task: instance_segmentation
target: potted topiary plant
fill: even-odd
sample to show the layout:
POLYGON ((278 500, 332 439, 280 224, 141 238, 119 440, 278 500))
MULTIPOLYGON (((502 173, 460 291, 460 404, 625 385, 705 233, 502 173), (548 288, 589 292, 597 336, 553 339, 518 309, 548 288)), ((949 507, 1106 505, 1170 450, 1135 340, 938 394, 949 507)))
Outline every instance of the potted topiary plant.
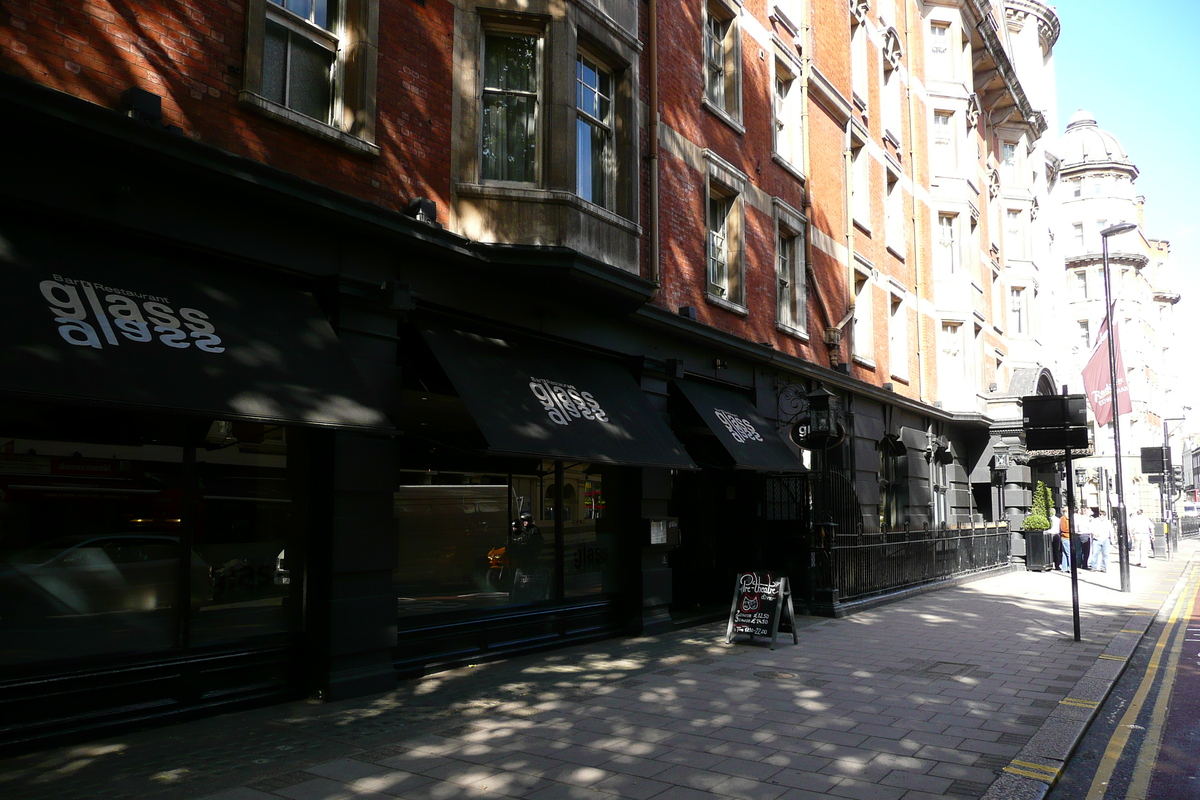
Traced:
POLYGON ((1033 503, 1030 513, 1024 518, 1023 528, 1028 531, 1045 531, 1050 527, 1049 514, 1049 490, 1042 481, 1038 481, 1033 498, 1033 503))
POLYGON ((1050 491, 1042 481, 1038 481, 1033 498, 1033 504, 1030 512, 1023 521, 1026 543, 1026 566, 1028 570, 1041 571, 1052 569, 1051 556, 1052 550, 1047 531, 1050 526, 1049 512, 1050 508, 1050 491))

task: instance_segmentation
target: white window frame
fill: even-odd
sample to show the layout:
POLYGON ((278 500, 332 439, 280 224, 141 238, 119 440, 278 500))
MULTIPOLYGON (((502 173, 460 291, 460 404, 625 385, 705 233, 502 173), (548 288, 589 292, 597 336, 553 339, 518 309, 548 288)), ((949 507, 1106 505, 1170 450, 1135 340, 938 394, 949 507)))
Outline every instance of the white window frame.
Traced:
POLYGON ((951 23, 941 20, 931 20, 930 25, 929 58, 929 77, 944 80, 952 80, 954 75, 953 62, 951 51, 951 23))
POLYGON ((1081 353, 1089 353, 1093 343, 1090 322, 1087 320, 1078 320, 1078 334, 1081 353))
POLYGON ((542 163, 543 157, 542 134, 545 81, 543 73, 545 38, 545 31, 537 27, 491 24, 486 21, 480 39, 479 95, 477 101, 479 120, 478 146, 480 183, 515 186, 540 186, 542 179, 542 163), (498 177, 486 174, 486 161, 484 157, 484 144, 488 131, 487 115, 484 110, 490 96, 533 98, 534 102, 532 126, 533 153, 532 158, 532 174, 525 178, 498 177), (536 41, 537 61, 535 68, 535 86, 533 90, 502 87, 489 88, 486 84, 486 65, 489 39, 498 38, 528 38, 536 41))
MULTIPOLYGON (((324 26, 311 9, 307 18, 271 0, 248 0, 245 6, 246 32, 243 86, 238 95, 238 101, 260 113, 361 154, 376 156, 380 150, 374 142, 376 118, 376 84, 378 27, 377 0, 347 0, 336 4, 324 26), (289 38, 298 37, 332 56, 328 76, 329 104, 321 115, 311 116, 289 101, 288 88, 281 101, 268 87, 271 66, 267 63, 268 26, 282 26, 289 38)), ((286 88, 289 69, 282 78, 286 88)))
POLYGON ((852 158, 851 163, 852 180, 851 191, 851 203, 854 223, 869 232, 871 228, 871 199, 870 188, 871 158, 868 147, 864 139, 852 134, 851 147, 852 158))
POLYGON ((886 171, 885 199, 884 204, 886 217, 885 222, 885 239, 886 247, 903 260, 906 252, 906 240, 905 195, 903 186, 902 175, 889 167, 886 171))
POLYGON ((773 154, 798 174, 802 167, 802 154, 803 138, 801 101, 802 97, 799 87, 799 68, 790 60, 778 54, 774 60, 773 91, 773 154))
POLYGON ((957 385, 961 385, 965 380, 967 375, 965 346, 963 340, 965 324, 962 320, 943 320, 940 327, 938 344, 939 348, 938 378, 939 394, 946 395, 952 393, 957 385))
POLYGON ((933 113, 931 139, 933 143, 934 158, 932 160, 935 174, 948 175, 956 174, 958 161, 957 146, 958 138, 955 120, 957 115, 952 111, 943 109, 935 109, 933 113))
MULTIPOLYGON (((614 210, 616 189, 615 96, 617 81, 615 73, 603 60, 593 57, 590 52, 581 48, 576 57, 576 191, 580 198, 606 209, 614 210), (599 186, 603 196, 596 198, 596 182, 594 172, 589 168, 590 186, 584 186, 585 180, 583 156, 593 156, 593 144, 598 133, 601 139, 600 167, 603 172, 599 186), (590 69, 597 77, 597 87, 589 86, 584 79, 584 69, 590 69), (603 93, 605 79, 607 83, 608 95, 603 93), (585 145, 584 133, 589 134, 585 145)), ((590 158, 589 167, 594 168, 595 160, 590 158)))
POLYGON ((1078 301, 1086 301, 1090 299, 1090 281, 1089 270, 1086 268, 1080 268, 1074 271, 1073 290, 1074 297, 1078 301))
POLYGON ((934 236, 934 246, 940 255, 934 260, 944 274, 951 275, 957 274, 961 269, 961 233, 959 229, 959 214, 950 212, 938 212, 937 217, 937 229, 934 236))
MULTIPOLYGON (((310 114, 300 110, 291 96, 292 87, 290 71, 294 50, 290 45, 287 49, 286 66, 280 80, 283 85, 284 97, 276 102, 292 111, 312 118, 322 123, 332 125, 338 114, 341 103, 340 83, 334 79, 339 67, 340 33, 343 27, 340 10, 335 8, 327 29, 314 21, 316 4, 311 4, 308 19, 269 0, 266 4, 266 23, 269 28, 273 25, 285 30, 289 38, 296 37, 324 52, 329 60, 325 88, 328 93, 328 99, 324 113, 320 115, 310 114)), ((267 82, 267 59, 264 58, 264 90, 267 82)))
POLYGON ((869 91, 868 58, 869 36, 867 23, 851 15, 851 70, 853 99, 860 109, 864 111, 864 116, 869 106, 869 91))
POLYGON ((990 285, 991 317, 997 329, 1003 332, 1006 323, 1004 313, 1004 294, 1001 282, 1001 272, 998 264, 993 261, 990 278, 990 285))
POLYGON ((1013 141, 1001 140, 1001 171, 1005 184, 1011 187, 1021 187, 1023 183, 1020 178, 1018 143, 1013 141))
POLYGON ((976 394, 987 386, 986 375, 986 339, 983 326, 977 322, 973 326, 973 346, 975 381, 975 388, 976 394))
POLYGON ((889 310, 889 369, 892 377, 907 382, 909 377, 908 360, 909 351, 908 340, 908 305, 904 292, 894 290, 890 293, 889 310))
POLYGON ((705 151, 706 175, 705 209, 706 223, 706 299, 710 302, 741 314, 746 314, 745 259, 745 225, 744 196, 748 177, 710 151, 705 151))
POLYGON ((969 228, 968 235, 966 239, 966 252, 965 265, 973 281, 982 291, 981 276, 983 265, 980 240, 982 232, 979 218, 971 213, 968 224, 969 228))
POLYGON ((884 135, 898 147, 902 147, 903 137, 903 119, 902 115, 903 97, 903 84, 901 80, 901 70, 890 63, 887 58, 883 58, 882 92, 881 103, 882 107, 881 114, 884 131, 884 135))
POLYGON ((1029 294, 1027 286, 1010 286, 1009 291, 1008 313, 1009 321, 1008 331, 1009 335, 1015 335, 1026 336, 1031 334, 1029 327, 1031 318, 1029 306, 1029 294))
POLYGON ((1004 241, 1006 258, 1022 260, 1027 259, 1027 227, 1025 221, 1025 210, 1020 208, 1006 208, 1005 213, 1005 220, 1004 241))
POLYGON ((852 356, 858 362, 871 367, 875 367, 874 350, 874 316, 873 267, 863 263, 860 257, 856 256, 854 293, 855 297, 855 305, 852 323, 852 356))
POLYGON ((704 95, 705 105, 740 126, 742 101, 742 68, 741 57, 740 6, 731 6, 722 0, 706 0, 703 35, 705 88, 704 95))
POLYGON ((807 338, 808 321, 807 308, 808 297, 806 251, 807 223, 801 214, 777 197, 773 203, 775 214, 776 241, 777 326, 789 334, 807 338))

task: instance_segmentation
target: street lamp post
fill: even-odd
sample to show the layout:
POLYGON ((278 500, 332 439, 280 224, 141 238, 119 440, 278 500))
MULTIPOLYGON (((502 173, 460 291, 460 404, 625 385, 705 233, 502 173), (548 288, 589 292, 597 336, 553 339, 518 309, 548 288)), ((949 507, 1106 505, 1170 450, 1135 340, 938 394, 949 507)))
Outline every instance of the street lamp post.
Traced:
POLYGON ((1121 453, 1118 387, 1112 300, 1108 245, 1109 237, 1137 229, 1136 223, 1123 222, 1101 230, 1103 268, 1108 336, 1108 352, 1110 372, 1110 399, 1113 405, 1114 451, 1118 501, 1117 528, 1121 592, 1131 592, 1126 512, 1121 453))

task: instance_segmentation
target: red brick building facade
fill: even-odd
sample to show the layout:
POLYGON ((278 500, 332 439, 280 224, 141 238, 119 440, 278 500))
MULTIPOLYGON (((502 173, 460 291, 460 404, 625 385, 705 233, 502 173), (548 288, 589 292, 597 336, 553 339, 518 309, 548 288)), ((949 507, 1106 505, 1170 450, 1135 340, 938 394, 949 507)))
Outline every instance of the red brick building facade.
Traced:
MULTIPOLYGON (((991 491, 991 436, 985 416, 942 407, 945 326, 977 324, 980 347, 1004 347, 1002 281, 981 278, 1002 257, 987 182, 996 162, 990 119, 966 108, 982 92, 990 115, 1036 132, 999 40, 953 25, 965 66, 990 73, 958 78, 962 95, 931 98, 925 60, 945 9, 1005 24, 983 0, 929 4, 909 0, 463 1, 192 0, 138 5, 5 0, 0 7, 0 104, 12 166, 0 180, 0 250, 12 284, 14 345, 0 366, 0 474, 51 476, 3 486, 0 550, 26 563, 0 619, 33 644, 0 664, 5 739, 24 747, 84 731, 319 692, 333 698, 385 690, 399 678, 441 665, 708 618, 727 609, 729 580, 741 569, 788 574, 810 613, 836 613, 880 587, 840 585, 817 550, 861 545, 908 529, 1007 542, 991 491), (65 565, 77 548, 118 570, 128 590, 99 598, 51 589, 83 580, 65 565), (939 219, 971 210, 970 271, 938 273, 939 219), (940 107, 964 119, 956 153, 977 145, 978 163, 946 177, 933 164, 940 107), (118 566, 133 551, 161 564, 156 573, 118 566), (945 180, 978 199, 937 194, 945 180), (20 553, 67 548, 44 562, 20 553), (85 628, 99 608, 112 625, 85 628), (61 520, 42 524, 57 497, 61 520)), ((998 374, 981 354, 972 381, 998 374)))

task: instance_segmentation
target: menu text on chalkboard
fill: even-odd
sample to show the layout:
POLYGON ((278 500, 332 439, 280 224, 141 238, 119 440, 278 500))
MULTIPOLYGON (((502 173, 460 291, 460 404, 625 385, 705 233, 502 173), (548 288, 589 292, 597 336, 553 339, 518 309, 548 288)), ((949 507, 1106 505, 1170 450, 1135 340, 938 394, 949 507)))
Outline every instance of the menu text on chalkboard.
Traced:
POLYGON ((731 643, 734 636, 738 634, 771 638, 771 649, 774 649, 782 617, 785 613, 793 638, 793 643, 798 643, 789 579, 783 576, 775 576, 771 573, 750 572, 739 574, 736 579, 727 628, 726 643, 731 643))

